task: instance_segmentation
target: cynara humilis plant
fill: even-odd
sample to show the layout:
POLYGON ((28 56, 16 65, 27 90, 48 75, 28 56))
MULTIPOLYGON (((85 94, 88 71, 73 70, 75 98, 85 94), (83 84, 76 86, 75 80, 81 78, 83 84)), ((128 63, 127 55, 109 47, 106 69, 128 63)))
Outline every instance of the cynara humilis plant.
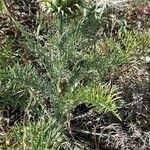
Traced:
MULTIPOLYGON (((59 32, 61 39, 59 45, 59 51, 63 50, 63 35, 62 37, 63 32, 63 28, 64 18, 67 17, 72 16, 76 16, 76 14, 80 14, 81 11, 82 13, 84 9, 85 11, 86 6, 86 2, 83 0, 39 0, 40 2, 40 6, 43 8, 41 9, 47 13, 50 13, 56 16, 59 20, 59 32)), ((60 57, 60 51, 59 53, 59 59, 60 57)))

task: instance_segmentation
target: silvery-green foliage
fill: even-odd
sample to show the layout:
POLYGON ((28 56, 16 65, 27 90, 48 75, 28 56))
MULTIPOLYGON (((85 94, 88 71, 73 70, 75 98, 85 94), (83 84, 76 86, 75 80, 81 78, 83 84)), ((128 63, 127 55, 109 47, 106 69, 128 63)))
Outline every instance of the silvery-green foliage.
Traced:
POLYGON ((12 107, 17 107, 23 110, 31 101, 31 103, 34 102, 35 104, 40 103, 40 102, 44 96, 49 95, 51 91, 49 90, 50 88, 50 84, 44 80, 43 76, 39 76, 38 72, 35 69, 32 65, 27 65, 25 66, 17 64, 12 67, 7 67, 5 71, 1 77, 1 83, 2 81, 0 92, 1 99, 0 100, 2 105, 1 106, 2 108, 8 105, 12 107), (5 77, 4 75, 5 73, 5 77))

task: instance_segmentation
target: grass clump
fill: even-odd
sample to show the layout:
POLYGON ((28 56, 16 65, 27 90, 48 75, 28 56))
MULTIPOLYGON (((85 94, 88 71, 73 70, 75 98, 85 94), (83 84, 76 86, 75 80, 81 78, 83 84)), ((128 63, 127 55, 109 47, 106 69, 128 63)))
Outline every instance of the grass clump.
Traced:
POLYGON ((49 149, 53 150, 56 149, 58 150, 61 149, 66 142, 66 138, 64 134, 63 136, 63 128, 59 124, 54 118, 48 118, 48 120, 43 120, 45 119, 38 120, 38 122, 29 122, 24 124, 23 126, 18 124, 13 127, 9 133, 8 133, 4 136, 5 142, 6 147, 9 149, 27 149, 29 148, 34 150, 35 149, 41 150, 42 149, 48 150, 49 149))

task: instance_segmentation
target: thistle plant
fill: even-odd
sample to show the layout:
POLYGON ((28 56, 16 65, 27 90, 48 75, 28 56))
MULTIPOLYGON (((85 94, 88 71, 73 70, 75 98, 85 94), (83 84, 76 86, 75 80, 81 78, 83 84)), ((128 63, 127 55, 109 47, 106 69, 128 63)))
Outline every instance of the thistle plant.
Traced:
POLYGON ((66 16, 74 15, 82 11, 86 6, 85 4, 86 4, 84 0, 42 0, 40 1, 41 6, 44 11, 47 11, 47 13, 51 13, 56 15, 56 17, 57 15, 60 21, 60 34, 64 33, 63 32, 63 20, 64 22, 63 18, 66 16))
POLYGON ((120 98, 120 92, 118 92, 116 87, 113 86, 113 87, 108 84, 101 84, 97 85, 92 85, 85 87, 77 87, 77 89, 73 92, 68 93, 63 97, 62 98, 58 105, 60 109, 63 113, 67 113, 70 111, 76 106, 80 104, 84 103, 88 105, 90 105, 89 104, 97 109, 97 110, 107 112, 111 112, 117 117, 121 120, 117 111, 117 107, 115 103, 115 101, 119 100, 120 98), (62 107, 63 106, 65 107, 62 107))

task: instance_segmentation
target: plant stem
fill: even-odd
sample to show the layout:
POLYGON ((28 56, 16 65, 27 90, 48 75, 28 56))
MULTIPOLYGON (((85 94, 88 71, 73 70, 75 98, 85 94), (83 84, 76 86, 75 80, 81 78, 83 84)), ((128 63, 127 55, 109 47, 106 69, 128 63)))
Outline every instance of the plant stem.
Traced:
POLYGON ((63 34, 62 36, 63 32, 63 16, 64 15, 60 14, 60 22, 59 35, 61 37, 60 42, 60 47, 59 45, 60 52, 63 48, 63 34))
POLYGON ((60 93, 60 88, 59 88, 61 80, 61 52, 63 49, 63 40, 64 42, 63 37, 63 16, 60 12, 59 17, 59 24, 60 22, 59 27, 59 36, 60 40, 58 50, 58 64, 59 72, 57 84, 57 92, 60 93))

